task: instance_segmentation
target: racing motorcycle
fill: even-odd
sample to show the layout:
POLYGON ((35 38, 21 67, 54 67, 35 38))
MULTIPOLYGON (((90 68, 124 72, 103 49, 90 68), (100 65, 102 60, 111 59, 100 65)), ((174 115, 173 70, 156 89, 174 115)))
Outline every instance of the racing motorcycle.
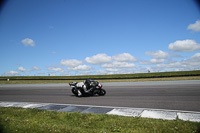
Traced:
POLYGON ((102 84, 97 81, 88 79, 84 80, 86 81, 81 82, 77 83, 79 82, 73 82, 69 83, 70 87, 72 88, 72 92, 74 95, 79 97, 84 96, 91 96, 96 95, 103 96, 107 93, 106 92, 102 87, 103 87, 102 84), (84 88, 85 87, 87 88, 84 88))

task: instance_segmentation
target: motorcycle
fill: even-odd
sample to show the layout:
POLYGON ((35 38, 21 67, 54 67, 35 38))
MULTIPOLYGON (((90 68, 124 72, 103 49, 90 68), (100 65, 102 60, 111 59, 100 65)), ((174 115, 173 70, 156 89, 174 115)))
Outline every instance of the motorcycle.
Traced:
POLYGON ((88 79, 83 82, 73 82, 69 83, 70 87, 72 88, 72 92, 74 95, 79 97, 84 96, 91 96, 95 95, 104 96, 106 93, 105 89, 101 88, 104 86, 102 84, 97 81, 88 79), (84 86, 87 88, 88 88, 88 92, 84 91, 83 85, 84 86))

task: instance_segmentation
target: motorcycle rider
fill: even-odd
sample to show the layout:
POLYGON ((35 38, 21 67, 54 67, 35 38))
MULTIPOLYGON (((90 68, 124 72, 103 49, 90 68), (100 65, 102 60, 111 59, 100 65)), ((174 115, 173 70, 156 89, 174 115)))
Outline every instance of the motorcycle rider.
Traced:
MULTIPOLYGON (((82 88, 84 89, 82 90, 86 93, 89 93, 92 89, 94 87, 91 87, 91 80, 90 79, 86 79, 85 81, 77 83, 77 85, 75 86, 82 88)), ((81 96, 82 94, 79 89, 78 91, 78 95, 81 96)))

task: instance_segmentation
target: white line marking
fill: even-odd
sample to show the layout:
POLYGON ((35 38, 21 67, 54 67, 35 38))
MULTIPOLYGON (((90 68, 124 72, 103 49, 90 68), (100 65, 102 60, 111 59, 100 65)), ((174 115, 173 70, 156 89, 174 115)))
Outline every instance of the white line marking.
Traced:
POLYGON ((139 117, 140 115, 143 111, 142 109, 134 109, 126 108, 128 109, 122 108, 121 109, 117 108, 119 109, 114 109, 107 113, 106 114, 118 115, 122 116, 126 116, 139 117))
POLYGON ((177 113, 179 119, 186 121, 200 122, 200 113, 177 113))
POLYGON ((86 112, 93 107, 106 108, 108 108, 113 109, 105 114, 117 115, 126 116, 138 117, 149 118, 160 119, 171 120, 175 120, 177 117, 178 115, 178 119, 184 120, 187 121, 200 122, 200 112, 189 111, 173 110, 156 109, 140 108, 131 108, 121 107, 103 106, 85 105, 69 104, 65 104, 47 103, 41 103, 15 102, 0 102, 0 106, 3 107, 13 107, 32 108, 37 108, 48 105, 58 105, 77 106, 82 106, 87 107, 89 108, 85 110, 86 112))
POLYGON ((170 120, 174 120, 178 117, 177 116, 176 112, 162 111, 148 110, 144 110, 141 115, 141 117, 146 118, 162 119, 170 120))

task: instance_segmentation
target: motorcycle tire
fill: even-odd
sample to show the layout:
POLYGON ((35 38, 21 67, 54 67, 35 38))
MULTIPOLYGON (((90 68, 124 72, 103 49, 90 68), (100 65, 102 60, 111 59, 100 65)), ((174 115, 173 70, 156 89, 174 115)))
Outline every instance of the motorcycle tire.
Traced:
POLYGON ((106 93, 107 92, 103 89, 101 89, 99 93, 100 96, 104 96, 106 93))
POLYGON ((74 88, 72 88, 72 92, 74 95, 78 95, 78 93, 76 89, 74 88))

